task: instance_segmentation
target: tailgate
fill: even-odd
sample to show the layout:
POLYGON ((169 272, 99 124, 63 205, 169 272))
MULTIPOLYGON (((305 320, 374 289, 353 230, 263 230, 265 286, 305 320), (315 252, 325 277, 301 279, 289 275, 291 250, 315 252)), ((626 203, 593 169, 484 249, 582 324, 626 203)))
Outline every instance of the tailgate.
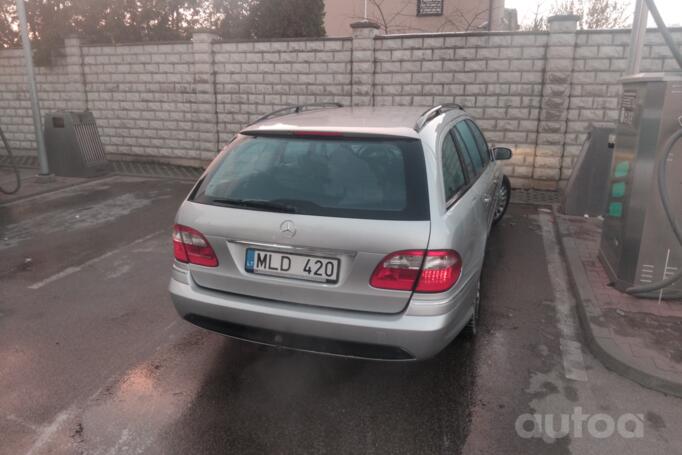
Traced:
POLYGON ((297 304, 376 313, 399 313, 405 308, 412 292, 375 289, 368 284, 372 273, 383 257, 392 252, 409 249, 427 249, 430 230, 430 221, 395 221, 324 217, 238 209, 185 202, 176 222, 194 227, 205 235, 218 256, 220 266, 213 268, 190 265, 192 277, 199 286, 232 293, 297 304), (338 259, 338 270, 334 282, 309 281, 298 277, 272 276, 248 272, 246 265, 248 250, 280 253, 276 257, 296 255, 311 258, 338 259))

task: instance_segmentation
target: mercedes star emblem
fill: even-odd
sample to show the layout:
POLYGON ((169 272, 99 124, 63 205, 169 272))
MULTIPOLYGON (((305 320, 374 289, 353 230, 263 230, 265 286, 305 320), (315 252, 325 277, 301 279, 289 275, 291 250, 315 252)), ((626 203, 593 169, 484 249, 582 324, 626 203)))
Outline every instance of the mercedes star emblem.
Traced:
POLYGON ((294 224, 291 220, 287 220, 282 222, 280 226, 280 230, 284 236, 289 237, 287 238, 292 238, 294 237, 296 233, 296 229, 294 224))

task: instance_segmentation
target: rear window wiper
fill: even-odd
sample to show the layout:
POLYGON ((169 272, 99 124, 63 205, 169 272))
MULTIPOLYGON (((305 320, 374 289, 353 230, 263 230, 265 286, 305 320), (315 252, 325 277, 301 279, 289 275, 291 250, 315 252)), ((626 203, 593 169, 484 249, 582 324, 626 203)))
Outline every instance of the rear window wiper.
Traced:
POLYGON ((299 211, 296 207, 283 203, 263 200, 251 199, 211 199, 211 203, 234 207, 240 207, 249 208, 286 213, 296 213, 299 211))

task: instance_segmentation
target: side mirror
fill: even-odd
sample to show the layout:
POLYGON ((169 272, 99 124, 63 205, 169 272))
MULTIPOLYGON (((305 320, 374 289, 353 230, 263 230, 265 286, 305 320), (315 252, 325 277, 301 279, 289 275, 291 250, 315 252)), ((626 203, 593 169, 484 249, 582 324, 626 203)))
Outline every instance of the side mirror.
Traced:
POLYGON ((508 160, 512 158, 512 151, 510 148, 504 147, 495 147, 493 150, 495 158, 495 160, 508 160))

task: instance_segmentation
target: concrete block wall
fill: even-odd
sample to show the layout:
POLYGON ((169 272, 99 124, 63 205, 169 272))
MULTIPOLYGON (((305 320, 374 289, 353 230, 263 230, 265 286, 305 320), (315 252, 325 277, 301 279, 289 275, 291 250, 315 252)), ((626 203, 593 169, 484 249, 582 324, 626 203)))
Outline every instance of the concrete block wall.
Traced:
POLYGON ((210 159, 209 150, 197 146, 201 139, 201 132, 211 128, 211 118, 194 111, 200 99, 196 92, 193 68, 194 56, 192 44, 157 44, 122 46, 86 46, 82 48, 85 85, 87 96, 87 107, 94 113, 105 148, 108 154, 136 157, 150 157, 197 159, 210 159))
POLYGON ((220 143, 225 143, 241 128, 265 114, 290 105, 324 102, 338 102, 348 106, 352 103, 351 80, 351 39, 321 39, 317 40, 288 40, 265 42, 218 43, 213 45, 216 92, 217 119, 220 135, 220 143))
POLYGON ((546 49, 548 38, 546 34, 524 33, 495 33, 497 34, 439 35, 399 37, 386 36, 377 40, 374 104, 379 105, 432 105, 456 101, 476 118, 490 142, 513 146, 516 151, 508 169, 519 185, 533 177, 546 49))
MULTIPOLYGON (((506 167, 516 187, 556 188, 568 178, 584 138, 591 127, 610 125, 617 116, 620 88, 618 81, 626 65, 629 31, 576 31, 576 17, 564 16, 551 19, 549 32, 530 33, 514 32, 429 34, 382 36, 375 24, 353 23, 353 38, 280 40, 261 42, 223 42, 210 33, 196 33, 191 42, 108 46, 83 46, 77 38, 66 39, 64 51, 52 67, 36 69, 42 111, 91 109, 96 116, 104 145, 109 156, 189 164, 208 163, 237 130, 265 113, 292 104, 336 101, 346 105, 429 105, 457 101, 477 119, 491 142, 514 147, 515 155, 506 167)), ((34 154, 33 127, 21 53, 17 50, 0 50, 0 122, 18 154, 34 154)), ((676 66, 658 31, 648 31, 642 64, 642 71, 676 70, 676 66)), ((682 29, 672 30, 676 41, 682 44, 682 29)))
MULTIPOLYGON (((0 50, 0 124, 8 138, 12 147, 20 154, 35 153, 36 148, 30 100, 21 49, 0 50)), ((69 48, 65 54, 57 58, 57 64, 50 68, 40 67, 35 69, 37 87, 41 104, 44 111, 51 111, 59 109, 80 110, 84 109, 84 91, 82 85, 81 67, 69 48)))
MULTIPOLYGON (((548 22, 549 33, 545 56, 546 63, 542 81, 542 94, 533 172, 533 186, 552 188, 560 180, 566 147, 566 131, 571 88, 573 73, 573 61, 575 50, 577 22, 580 17, 570 15, 549 17, 548 22)), ((514 168, 513 177, 519 178, 514 168)))
MULTIPOLYGON (((617 31, 578 31, 576 35, 575 53, 573 63, 573 73, 566 136, 566 148, 562 172, 562 179, 568 179, 574 163, 589 130, 592 126, 601 127, 610 127, 618 117, 618 113, 621 89, 618 82, 626 67, 629 49, 630 33, 626 29, 617 31)), ((646 34, 640 70, 646 72, 680 71, 669 49, 665 44, 662 35, 656 31, 650 30, 646 34)), ((682 29, 672 29, 674 40, 682 46, 682 29)))

